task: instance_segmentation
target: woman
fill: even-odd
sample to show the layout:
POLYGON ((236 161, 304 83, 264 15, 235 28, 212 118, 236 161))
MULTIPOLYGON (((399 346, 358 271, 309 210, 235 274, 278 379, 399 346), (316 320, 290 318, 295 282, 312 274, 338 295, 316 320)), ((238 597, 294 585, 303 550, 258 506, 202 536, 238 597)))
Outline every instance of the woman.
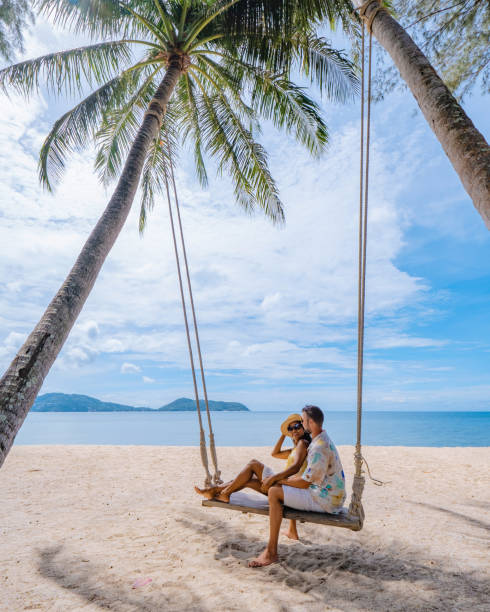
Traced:
MULTIPOLYGON (((281 425, 281 435, 273 449, 271 455, 276 458, 287 459, 286 469, 275 474, 273 470, 259 461, 254 459, 250 461, 240 473, 231 481, 222 485, 201 489, 196 486, 195 491, 208 499, 214 499, 229 503, 231 494, 244 488, 251 488, 267 496, 268 489, 276 482, 295 474, 302 474, 306 467, 306 458, 308 446, 311 441, 310 435, 304 430, 301 415, 292 413, 281 425), (293 449, 281 449, 286 436, 291 437, 294 445, 293 449)), ((291 539, 298 540, 296 521, 291 519, 288 531, 284 534, 291 539)))

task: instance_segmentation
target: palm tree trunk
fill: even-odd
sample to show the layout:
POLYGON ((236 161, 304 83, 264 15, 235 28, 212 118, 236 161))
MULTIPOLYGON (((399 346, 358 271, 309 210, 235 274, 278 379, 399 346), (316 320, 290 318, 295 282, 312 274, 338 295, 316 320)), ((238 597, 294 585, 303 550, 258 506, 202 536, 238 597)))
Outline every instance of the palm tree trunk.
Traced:
MULTIPOLYGON (((385 10, 380 10, 372 23, 372 31, 378 41, 390 55, 407 85, 416 99, 423 114, 439 141, 460 178, 463 185, 488 228, 490 229, 490 148, 484 137, 477 129, 437 74, 429 61, 400 24, 385 10)), ((365 13, 368 18, 376 11, 378 3, 373 1, 365 13)), ((363 4, 362 0, 353 0, 357 9, 363 4)))
POLYGON ((170 59, 166 73, 151 102, 131 149, 114 193, 107 207, 89 237, 68 276, 35 328, 19 351, 0 381, 0 467, 13 443, 15 437, 35 399, 51 366, 54 362, 92 289, 101 268, 128 216, 139 182, 146 154, 151 143, 159 134, 160 127, 170 97, 182 73, 182 61, 178 57, 170 59))

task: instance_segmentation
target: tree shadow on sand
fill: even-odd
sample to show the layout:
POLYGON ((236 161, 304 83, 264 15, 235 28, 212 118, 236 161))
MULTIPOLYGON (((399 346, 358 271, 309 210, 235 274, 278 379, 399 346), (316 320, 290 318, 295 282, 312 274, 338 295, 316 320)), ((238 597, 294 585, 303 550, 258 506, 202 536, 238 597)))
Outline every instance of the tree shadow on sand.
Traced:
POLYGON ((172 612, 182 612, 182 610, 192 610, 196 612, 204 612, 207 608, 201 604, 200 600, 187 584, 184 592, 181 584, 162 584, 158 593, 145 591, 131 591, 131 584, 124 584, 124 578, 113 576, 109 576, 96 565, 86 559, 65 551, 62 545, 57 545, 39 551, 38 572, 44 577, 49 579, 62 588, 76 594, 85 602, 106 610, 111 609, 121 612, 155 612, 159 611, 172 612), (175 597, 177 589, 180 593, 175 597))
POLYGON ((424 556, 417 550, 401 542, 382 544, 377 536, 361 535, 355 540, 330 527, 326 532, 330 538, 327 544, 319 543, 321 535, 314 544, 298 543, 279 547, 280 563, 261 569, 246 569, 247 561, 261 552, 265 545, 264 541, 236 529, 234 525, 201 513, 187 512, 188 520, 184 516, 178 521, 183 527, 199 534, 209 536, 211 547, 216 546, 215 559, 231 569, 238 561, 245 572, 253 572, 258 581, 280 583, 307 595, 314 609, 324 609, 326 605, 344 610, 406 611, 457 610, 487 611, 490 593, 488 583, 480 573, 453 569, 440 559, 436 560, 424 556))
MULTIPOLYGON (((490 524, 480 519, 475 518, 466 514, 454 511, 443 507, 421 502, 409 502, 415 505, 420 506, 439 512, 446 514, 452 517, 463 521, 469 524, 474 527, 480 528, 486 531, 490 531, 490 524)), ((479 507, 488 508, 488 504, 484 504, 483 501, 481 504, 477 503, 471 504, 479 507)))

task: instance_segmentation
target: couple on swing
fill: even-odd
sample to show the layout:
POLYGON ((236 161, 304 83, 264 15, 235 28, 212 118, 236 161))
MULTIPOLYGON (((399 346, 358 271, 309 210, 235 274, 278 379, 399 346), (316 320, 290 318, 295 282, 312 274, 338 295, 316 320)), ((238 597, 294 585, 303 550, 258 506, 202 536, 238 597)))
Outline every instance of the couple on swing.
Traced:
MULTIPOLYGON (((341 462, 335 446, 323 428, 324 415, 319 407, 308 405, 303 408, 302 414, 292 414, 281 425, 281 435, 272 452, 273 457, 287 459, 286 469, 277 473, 257 460, 250 461, 234 480, 222 485, 202 489, 195 487, 196 492, 209 499, 215 499, 229 503, 231 494, 246 487, 251 488, 268 496, 270 528, 269 541, 266 549, 255 559, 249 562, 249 567, 263 567, 278 561, 277 549, 280 527, 283 516, 283 505, 300 510, 317 512, 338 513, 342 508, 345 498, 345 478, 341 462), (286 436, 291 437, 295 446, 291 449, 282 450, 282 445, 286 436)), ((295 521, 291 521, 286 535, 292 539, 299 539, 295 521)))

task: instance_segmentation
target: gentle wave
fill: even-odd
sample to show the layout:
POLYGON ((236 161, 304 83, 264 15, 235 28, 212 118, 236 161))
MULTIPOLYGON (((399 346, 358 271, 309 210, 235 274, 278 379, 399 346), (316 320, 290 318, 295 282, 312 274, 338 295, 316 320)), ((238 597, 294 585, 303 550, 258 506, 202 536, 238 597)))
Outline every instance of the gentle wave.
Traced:
MULTIPOLYGON (((197 414, 188 412, 174 413, 131 412, 89 413, 30 413, 17 436, 15 444, 91 444, 114 445, 160 445, 199 446, 199 432, 197 414)), ((365 412, 362 427, 362 444, 380 446, 424 446, 447 447, 470 446, 490 446, 490 412, 365 412)), ((212 419, 216 442, 220 446, 271 446, 279 436, 279 426, 288 412, 212 412, 212 419)), ((355 444, 356 416, 354 412, 332 412, 327 412, 325 427, 337 445, 355 444)))

